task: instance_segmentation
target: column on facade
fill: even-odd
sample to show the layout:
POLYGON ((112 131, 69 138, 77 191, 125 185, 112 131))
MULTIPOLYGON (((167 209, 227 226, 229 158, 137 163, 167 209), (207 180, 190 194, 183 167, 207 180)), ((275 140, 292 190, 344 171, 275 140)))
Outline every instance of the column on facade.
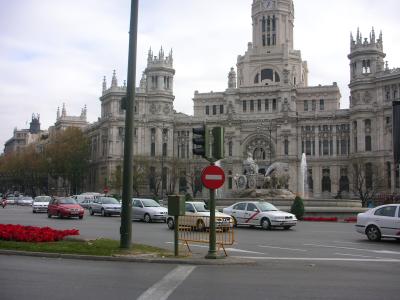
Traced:
POLYGON ((331 179, 331 194, 336 196, 339 190, 340 168, 340 166, 336 165, 331 165, 330 169, 331 179))
POLYGON ((322 170, 321 166, 317 166, 313 168, 313 185, 314 195, 315 197, 319 197, 321 195, 322 187, 322 178, 321 173, 322 175, 322 170))
POLYGON ((357 121, 357 128, 358 128, 357 132, 358 150, 360 152, 365 152, 365 124, 364 119, 357 121))
MULTIPOLYGON (((339 154, 337 150, 338 136, 338 132, 336 127, 334 124, 332 133, 333 139, 333 150, 332 148, 333 152, 331 154, 332 156, 337 157, 339 154)), ((339 150, 340 152, 340 149, 339 150)))
POLYGON ((315 126, 315 157, 320 157, 319 152, 320 154, 319 132, 319 127, 317 126, 315 126))

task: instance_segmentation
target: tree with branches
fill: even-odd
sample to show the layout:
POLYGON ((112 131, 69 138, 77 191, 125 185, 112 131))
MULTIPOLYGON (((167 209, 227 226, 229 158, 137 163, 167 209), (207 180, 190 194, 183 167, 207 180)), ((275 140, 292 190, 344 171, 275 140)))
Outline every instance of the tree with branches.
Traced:
POLYGON ((378 192, 384 188, 384 176, 382 176, 381 170, 378 166, 366 161, 362 159, 358 159, 353 161, 352 168, 352 172, 353 184, 355 193, 359 196, 362 206, 364 207, 368 206, 368 203, 372 202, 375 198, 378 192))

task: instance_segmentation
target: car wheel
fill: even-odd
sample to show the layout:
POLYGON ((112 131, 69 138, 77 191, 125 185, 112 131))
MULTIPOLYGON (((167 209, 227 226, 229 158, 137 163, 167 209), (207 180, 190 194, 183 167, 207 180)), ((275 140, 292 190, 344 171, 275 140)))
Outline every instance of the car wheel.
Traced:
POLYGON ((147 223, 151 223, 151 219, 150 215, 146 213, 144 216, 144 221, 147 223))
POLYGON ((174 220, 172 218, 168 218, 166 222, 167 222, 167 225, 170 230, 173 230, 174 228, 174 220))
POLYGON ((262 229, 266 230, 270 230, 271 228, 271 224, 268 218, 263 218, 261 221, 261 225, 262 229))
POLYGON ((92 215, 93 217, 94 213, 94 212, 90 206, 89 211, 90 215, 92 215))
POLYGON ((79 219, 83 219, 83 216, 79 216, 79 219))
POLYGON ((291 227, 292 226, 284 226, 284 230, 289 230, 291 227))
POLYGON ((35 209, 34 211, 33 209, 33 213, 36 213, 35 209))
POLYGON ((48 218, 51 218, 53 216, 49 213, 47 213, 48 218))
POLYGON ((197 221, 196 227, 197 231, 203 231, 205 230, 205 226, 204 221, 200 219, 200 220, 197 221))
POLYGON ((108 215, 106 214, 104 209, 102 207, 101 211, 101 215, 104 217, 108 215))
POLYGON ((379 241, 381 238, 381 234, 379 228, 374 225, 369 225, 366 230, 366 234, 369 240, 372 241, 379 241))
POLYGON ((57 216, 60 218, 58 219, 63 219, 63 217, 61 213, 59 212, 58 211, 57 216))

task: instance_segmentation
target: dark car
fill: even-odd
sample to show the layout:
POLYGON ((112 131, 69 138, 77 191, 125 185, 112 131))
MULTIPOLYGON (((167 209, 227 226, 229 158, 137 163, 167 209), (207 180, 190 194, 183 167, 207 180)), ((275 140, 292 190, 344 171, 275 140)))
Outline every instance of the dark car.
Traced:
POLYGON ((77 203, 75 199, 71 198, 57 198, 51 200, 48 206, 48 218, 51 218, 53 216, 58 216, 61 220, 61 218, 72 217, 77 217, 82 220, 84 213, 84 209, 77 203))

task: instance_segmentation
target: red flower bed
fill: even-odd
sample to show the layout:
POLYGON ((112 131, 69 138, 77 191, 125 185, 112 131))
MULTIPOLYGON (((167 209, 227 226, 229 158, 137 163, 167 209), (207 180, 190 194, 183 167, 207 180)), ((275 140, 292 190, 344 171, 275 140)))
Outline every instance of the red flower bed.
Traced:
POLYGON ((346 219, 345 217, 344 222, 352 223, 356 223, 357 221, 357 217, 349 217, 347 218, 346 219))
POLYGON ((304 216, 303 221, 307 221, 324 222, 337 222, 338 220, 338 218, 336 217, 305 217, 304 216))
POLYGON ((52 242, 62 240, 65 236, 74 235, 79 235, 79 230, 74 229, 70 230, 56 230, 49 227, 41 227, 27 226, 7 224, 0 224, 0 240, 14 241, 29 242, 52 242))

